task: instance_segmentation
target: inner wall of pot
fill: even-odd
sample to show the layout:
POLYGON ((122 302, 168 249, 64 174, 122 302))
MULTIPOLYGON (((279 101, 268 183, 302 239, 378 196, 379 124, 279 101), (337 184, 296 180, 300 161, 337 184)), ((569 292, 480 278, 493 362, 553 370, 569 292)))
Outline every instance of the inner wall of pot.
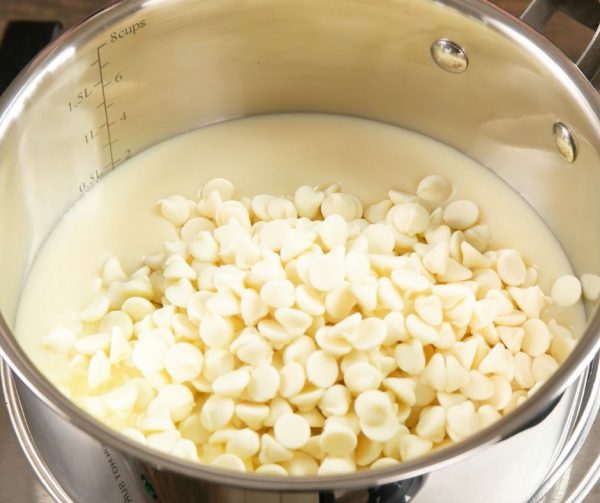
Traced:
MULTIPOLYGON (((27 271, 41 243, 67 208, 102 176, 131 156, 164 139, 207 124, 236 117, 283 112, 315 112, 346 115, 378 120, 413 130, 450 145, 479 161, 513 186, 547 222, 564 247, 577 272, 596 272, 600 256, 599 135, 594 113, 549 56, 516 33, 512 40, 480 19, 462 14, 456 7, 473 8, 479 2, 458 2, 453 8, 423 0, 302 0, 180 0, 165 2, 132 3, 115 7, 63 42, 22 89, 0 123, 0 268, 2 275, 0 310, 11 327, 27 271), (469 65, 465 73, 455 74, 440 69, 431 58, 430 46, 441 37, 457 42, 468 55, 469 65), (557 154, 552 135, 553 124, 560 119, 576 134, 578 159, 570 165, 557 154)), ((388 167, 369 166, 364 175, 366 185, 373 179, 386 180, 386 187, 373 187, 381 193, 393 186, 401 173, 372 177, 371 171, 388 167)), ((282 193, 292 191, 280 166, 274 168, 282 193)), ((481 187, 482 198, 489 188, 481 187)))

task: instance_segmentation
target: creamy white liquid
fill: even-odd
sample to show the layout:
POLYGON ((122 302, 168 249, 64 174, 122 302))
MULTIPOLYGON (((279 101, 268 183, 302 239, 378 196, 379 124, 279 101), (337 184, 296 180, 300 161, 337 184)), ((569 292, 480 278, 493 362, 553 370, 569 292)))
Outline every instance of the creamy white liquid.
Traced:
MULTIPOLYGON (((236 186, 239 194, 250 196, 261 193, 277 195, 292 193, 299 186, 340 182, 346 192, 356 193, 366 204, 385 199, 389 189, 415 192, 419 179, 431 174, 445 175, 455 186, 454 197, 474 200, 481 208, 481 220, 488 224, 492 232, 492 249, 508 247, 519 250, 529 264, 539 267, 539 285, 547 294, 553 281, 560 275, 573 272, 560 245, 543 221, 521 197, 487 169, 449 147, 412 132, 374 122, 335 116, 288 114, 236 120, 199 129, 161 143, 136 156, 105 178, 71 208, 49 236, 33 264, 20 302, 16 326, 17 336, 32 359, 54 383, 68 385, 69 370, 63 357, 44 350, 41 345, 42 336, 63 323, 65 313, 80 311, 92 298, 94 282, 106 257, 117 255, 128 274, 139 268, 141 256, 159 252, 163 241, 176 239, 175 229, 156 212, 156 201, 171 194, 181 194, 193 199, 204 182, 213 177, 229 178, 236 186)), ((582 303, 568 309, 547 309, 545 315, 571 328, 577 337, 584 330, 585 316, 582 303)))

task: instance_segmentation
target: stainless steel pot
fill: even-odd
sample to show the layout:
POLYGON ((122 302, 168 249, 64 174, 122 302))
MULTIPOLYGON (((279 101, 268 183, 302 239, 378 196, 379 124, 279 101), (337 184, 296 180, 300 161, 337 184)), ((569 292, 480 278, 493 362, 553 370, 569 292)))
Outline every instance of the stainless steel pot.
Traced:
MULTIPOLYGON (((2 313, 0 348, 2 355, 26 386, 56 416, 120 452, 131 470, 143 473, 162 501, 241 501, 254 491, 278 491, 284 501, 350 501, 400 501, 419 490, 421 478, 472 456, 480 456, 546 417, 566 388, 579 376, 599 348, 599 315, 590 308, 588 328, 569 359, 541 389, 517 411, 466 441, 387 470, 324 478, 283 478, 233 473, 189 463, 155 452, 117 435, 70 403, 40 374, 22 350, 11 331, 23 281, 38 247, 65 210, 100 178, 134 154, 168 137, 217 121, 248 115, 294 111, 330 113, 370 118, 414 130, 448 144, 481 162, 513 186, 546 220, 564 246, 577 272, 597 272, 600 259, 600 200, 597 195, 600 184, 600 105, 596 92, 576 66, 534 30, 487 3, 471 0, 328 0, 137 0, 116 3, 67 33, 39 56, 4 95, 0 118, 0 309, 2 313)), ((525 18, 538 25, 555 2, 534 2, 525 18)), ((599 50, 594 40, 580 62, 591 77, 599 50)), ((553 426, 558 440, 563 420, 553 426)))

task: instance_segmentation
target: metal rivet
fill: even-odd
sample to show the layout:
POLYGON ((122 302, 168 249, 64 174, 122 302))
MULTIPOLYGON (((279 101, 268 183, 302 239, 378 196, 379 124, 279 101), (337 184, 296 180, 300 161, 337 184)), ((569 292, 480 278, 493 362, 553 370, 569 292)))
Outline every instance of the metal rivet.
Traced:
POLYGON ((561 122, 556 122, 553 126, 553 133, 554 141, 558 151, 563 159, 569 163, 573 163, 577 157, 578 153, 577 144, 574 135, 568 126, 561 122))
POLYGON ((464 50, 457 44, 447 39, 442 38, 433 43, 431 47, 431 54, 433 59, 440 68, 452 73, 462 73, 467 69, 468 63, 468 59, 464 50))

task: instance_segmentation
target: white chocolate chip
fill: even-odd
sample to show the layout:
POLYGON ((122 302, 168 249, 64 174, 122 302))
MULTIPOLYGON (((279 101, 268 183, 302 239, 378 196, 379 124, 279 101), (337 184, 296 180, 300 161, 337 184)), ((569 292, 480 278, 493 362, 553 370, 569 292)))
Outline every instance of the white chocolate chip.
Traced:
POLYGON ((282 397, 287 398, 298 394, 304 387, 305 381, 306 379, 304 367, 297 362, 291 361, 283 366, 279 372, 280 374, 280 381, 279 392, 282 397))
POLYGON ((362 421, 360 423, 361 430, 364 435, 371 440, 379 442, 387 442, 396 436, 400 428, 399 420, 400 419, 393 414, 387 415, 387 417, 385 422, 375 425, 362 421))
POLYGON ((486 251, 489 245, 490 237, 491 233, 489 227, 485 224, 478 224, 473 226, 465 231, 465 237, 468 242, 480 252, 483 253, 486 251))
POLYGON ((261 449, 259 455, 259 459, 262 464, 276 463, 281 462, 288 461, 293 458, 293 452, 284 446, 270 435, 264 433, 261 438, 261 449))
POLYGON ((388 395, 383 392, 375 390, 370 390, 360 393, 357 398, 354 405, 356 413, 361 421, 371 425, 379 425, 384 423, 392 412, 392 404, 388 395))
POLYGON ((188 279, 184 278, 179 280, 174 284, 166 288, 165 292, 165 296, 170 303, 181 308, 185 308, 190 298, 195 292, 195 290, 188 279))
POLYGON ((433 445, 432 441, 415 435, 402 435, 399 440, 400 446, 400 455, 403 461, 407 461, 411 459, 417 458, 426 454, 430 451, 433 445))
POLYGON ((309 270, 309 278, 310 286, 319 291, 327 292, 342 285, 345 277, 344 257, 334 251, 327 254, 315 257, 312 261, 309 270))
POLYGON ((283 349, 283 360, 286 364, 292 362, 297 362, 302 365, 306 365, 306 363, 311 354, 316 350, 316 345, 314 339, 308 336, 302 336, 295 339, 283 349))
POLYGON ((194 399, 192 393, 189 388, 181 384, 168 384, 160 388, 157 396, 148 404, 148 411, 158 410, 165 407, 170 412, 170 416, 174 422, 178 422, 186 418, 192 411, 194 404, 194 399))
POLYGON ((146 437, 146 444, 153 448, 167 453, 171 453, 180 437, 180 432, 173 430, 169 430, 151 434, 146 437))
POLYGON ((342 458, 334 457, 326 457, 321 463, 318 470, 318 475, 341 475, 355 471, 355 464, 351 459, 346 457, 342 458))
POLYGON ((326 195, 321 205, 321 212, 324 218, 326 218, 332 215, 338 215, 342 217, 347 221, 351 221, 359 217, 362 212, 362 208, 358 208, 355 199, 349 194, 338 192, 336 192, 326 195))
POLYGON ((312 317, 301 310, 288 308, 279 308, 274 312, 274 317, 284 328, 290 335, 295 336, 303 335, 313 322, 312 317))
POLYGON ((415 392, 416 384, 412 379, 408 378, 389 377, 383 381, 383 386, 395 394, 398 399, 403 403, 409 406, 415 405, 416 401, 416 396, 415 392))
POLYGON ((122 304, 121 309, 126 314, 135 322, 142 320, 145 316, 150 315, 155 309, 154 305, 148 300, 144 298, 140 297, 130 297, 122 304))
POLYGON ((234 370, 221 375, 213 381, 212 386, 213 392, 217 395, 235 398, 239 398, 248 385, 250 380, 250 375, 248 371, 244 369, 237 369, 239 370, 234 370))
POLYGON ((519 308, 530 318, 539 318, 541 312, 547 302, 545 297, 539 286, 535 286, 526 288, 510 287, 508 290, 511 296, 519 308))
POLYGON ((444 391, 446 388, 446 370, 444 356, 440 353, 435 353, 429 361, 421 374, 421 379, 425 384, 438 391, 444 391))
POLYGON ((572 351, 576 344, 576 340, 574 338, 567 336, 558 335, 553 338, 550 349, 550 354, 561 364, 565 361, 572 351))
MULTIPOLYGON (((50 350, 57 353, 67 354, 74 348, 76 341, 76 336, 74 331, 68 328, 60 327, 53 330, 47 335, 43 337, 43 346, 50 350)), ((106 349, 104 343, 99 349, 106 349)))
POLYGON ((487 354, 479 364, 479 370, 485 374, 497 374, 506 377, 507 380, 512 380, 514 373, 514 362, 512 353, 501 344, 497 343, 487 354))
POLYGON ((171 430, 175 429, 169 410, 165 407, 153 410, 152 412, 147 412, 138 416, 137 423, 138 428, 145 433, 171 430))
POLYGON ((559 365, 557 361, 550 355, 546 354, 542 354, 534 358, 531 366, 531 372, 534 379, 536 383, 540 382, 544 382, 550 378, 552 374, 556 371, 559 365))
POLYGON ((111 376, 111 364, 104 351, 98 351, 91 357, 88 369, 88 388, 93 391, 109 381, 111 376))
POLYGON ((402 311, 404 307, 404 301, 402 296, 399 291, 394 285, 390 279, 386 277, 382 277, 377 280, 377 299, 382 307, 395 311, 402 311))
POLYGON ((187 221, 190 213, 190 209, 186 199, 179 195, 172 195, 167 198, 160 200, 158 204, 159 209, 163 217, 167 219, 171 223, 176 226, 180 226, 187 221))
POLYGON ((221 348, 210 348, 204 352, 204 362, 202 374, 207 379, 212 382, 220 376, 234 369, 234 358, 229 352, 221 348))
POLYGON ((132 358, 133 364, 143 373, 152 373, 159 372, 165 367, 166 361, 166 356, 168 349, 168 345, 159 335, 151 334, 138 341, 133 349, 132 358))
POLYGON ((345 245, 348 238, 348 228, 347 221, 341 216, 337 214, 333 214, 325 218, 319 230, 319 236, 324 245, 327 250, 331 250, 337 246, 341 245, 345 245))
POLYGON ((301 415, 290 413, 279 417, 275 423, 274 430, 275 439, 284 446, 290 449, 298 449, 304 446, 309 440, 311 431, 308 422, 301 415))
POLYGON ((427 324, 435 326, 441 325, 443 318, 442 305, 439 297, 432 295, 427 296, 418 296, 414 302, 414 309, 421 319, 427 324))
POLYGON ((525 282, 527 274, 527 270, 524 262, 519 253, 514 250, 508 250, 501 253, 497 263, 497 272, 503 282, 511 286, 519 286, 525 282))
POLYGON ((305 185, 298 188, 295 193, 294 202, 299 216, 312 219, 317 217, 325 196, 323 192, 316 190, 309 186, 305 185))
POLYGON ((417 189, 417 195, 424 200, 433 203, 440 203, 448 199, 452 194, 453 188, 448 179, 440 175, 431 175, 422 179, 419 183, 417 189))
POLYGON ((132 349, 126 338, 123 335, 122 331, 117 327, 115 327, 112 332, 110 343, 109 359, 112 365, 116 365, 130 358, 132 354, 132 349))
POLYGON ((181 237, 183 241, 190 242, 194 241, 199 235, 202 232, 208 231, 209 232, 213 232, 215 228, 214 224, 208 219, 201 217, 194 217, 196 218, 191 218, 182 226, 181 231, 181 237))
POLYGON ((235 188, 233 184, 228 180, 223 178, 213 178, 206 183, 199 194, 199 197, 207 198, 214 190, 218 193, 222 201, 227 201, 233 198, 235 192, 235 188))
POLYGON ((447 432, 451 439, 458 441, 470 435, 477 429, 478 425, 477 417, 475 411, 474 404, 470 401, 466 401, 459 404, 451 406, 447 409, 447 432))
POLYGON ((425 369, 425 357, 423 351, 423 346, 421 342, 413 339, 413 340, 406 343, 402 343, 397 346, 395 350, 395 356, 396 362, 399 368, 409 374, 416 375, 420 374, 425 369))
POLYGON ((351 340, 352 345, 357 349, 363 351, 368 351, 376 348, 382 344, 387 335, 387 327, 384 321, 379 318, 372 317, 361 320, 352 337, 351 340))
POLYGON ((215 262, 218 258, 219 246, 210 231, 200 231, 197 235, 194 240, 189 243, 188 250, 191 256, 202 262, 215 262))
POLYGON ((413 271, 402 269, 398 269, 393 271, 391 278, 392 280, 399 288, 408 292, 422 292, 430 289, 432 285, 430 281, 424 276, 413 271))
POLYGON ((219 177, 206 183, 195 202, 177 194, 158 201, 159 212, 177 228, 156 254, 142 257, 129 277, 116 257, 107 258, 93 283, 94 298, 84 309, 43 338, 45 349, 63 354, 72 375, 87 378, 90 395, 81 397, 82 406, 105 421, 120 419, 119 431, 142 443, 181 458, 231 470, 281 476, 333 475, 394 465, 465 438, 509 413, 543 385, 573 350, 577 336, 551 318, 546 306, 570 307, 582 296, 593 301, 600 297, 600 276, 560 276, 552 287, 551 299, 541 290, 536 266, 528 266, 517 249, 490 249, 491 229, 481 220, 478 205, 465 199, 447 203, 455 189, 443 176, 431 175, 420 180, 416 195, 398 190, 363 210, 363 202, 334 183, 321 191, 304 185, 292 196, 235 197, 234 185, 219 177))
POLYGON ((367 363, 362 363, 358 362, 349 366, 344 373, 344 382, 351 392, 357 393, 378 388, 381 383, 383 377, 380 371, 373 366, 367 363))
POLYGON ((337 423, 332 423, 326 427, 320 438, 320 443, 321 447, 326 454, 332 456, 337 456, 341 457, 350 455, 354 450, 357 444, 357 436, 355 432, 348 428, 337 423))
POLYGON ((419 437, 430 440, 436 443, 440 442, 444 439, 446 426, 446 410, 440 406, 434 406, 432 407, 428 407, 422 410, 419 416, 419 420, 415 430, 419 437))
POLYGON ((295 303, 295 291, 294 286, 289 280, 270 280, 263 285, 260 291, 260 297, 267 306, 274 308, 289 308, 295 303))
POLYGON ((461 388, 461 392, 468 398, 472 400, 487 400, 494 394, 494 385, 490 378, 489 378, 477 370, 473 370, 468 373, 468 382, 461 388))
POLYGON ((382 457, 377 460, 371 464, 370 468, 375 470, 389 468, 398 464, 399 462, 398 460, 393 458, 387 457, 382 457))
POLYGON ((498 375, 495 375, 490 378, 494 383, 494 393, 490 399, 488 399, 488 403, 493 406, 496 410, 500 410, 505 408, 508 404, 511 398, 512 393, 512 389, 511 385, 509 381, 503 377, 498 375))
POLYGON ((384 222, 387 214, 394 204, 391 200, 386 199, 377 203, 367 206, 364 213, 366 219, 372 224, 384 222))
POLYGON ((430 248, 423 258, 423 264, 431 273, 443 275, 447 271, 449 256, 449 242, 444 240, 436 243, 430 248))
POLYGON ((580 278, 581 283, 584 297, 588 300, 593 302, 597 301, 600 296, 600 276, 593 274, 583 274, 580 278))
POLYGON ((213 348, 222 348, 228 346, 232 339, 234 334, 234 329, 232 321, 226 317, 211 313, 206 313, 202 318, 200 323, 199 330, 200 337, 206 346, 213 348))
POLYGON ((393 230, 385 224, 373 224, 366 227, 362 234, 366 238, 368 245, 368 252, 378 254, 390 254, 393 252, 395 245, 395 239, 393 230))
POLYGON ((256 432, 248 428, 245 428, 240 430, 235 430, 229 437, 226 443, 226 452, 233 454, 242 459, 249 458, 258 453, 260 446, 260 437, 256 432))
POLYGON ((474 202, 467 200, 457 200, 447 205, 444 211, 443 220, 450 228, 461 230, 467 229, 475 224, 479 218, 479 209, 474 202))
POLYGON ((336 382, 338 375, 338 366, 334 357, 324 351, 320 350, 312 354, 308 359, 306 365, 306 369, 307 379, 316 386, 322 388, 327 388, 336 382))
POLYGON ((240 313, 240 300, 234 293, 228 290, 219 290, 209 298, 206 303, 206 309, 212 313, 225 317, 239 315, 240 313))
POLYGON ((536 319, 529 319, 523 326, 524 333, 522 341, 523 350, 528 354, 533 357, 541 355, 547 351, 550 345, 551 339, 551 334, 546 324, 542 320, 536 319))
POLYGON ((230 420, 234 414, 235 402, 230 398, 213 395, 208 398, 202 407, 200 415, 201 425, 208 431, 213 432, 222 429, 230 420))
POLYGON ((107 312, 110 306, 109 298, 105 293, 99 292, 101 293, 96 294, 92 301, 84 308, 80 315, 80 319, 84 322, 95 322, 101 319, 107 312))
POLYGON ((218 456, 210 462, 210 465, 215 467, 233 471, 244 472, 246 471, 246 467, 242 459, 233 454, 227 453, 218 456))
POLYGON ((564 275, 557 279, 553 284, 551 290, 551 296, 556 305, 563 307, 569 307, 577 303, 581 297, 582 291, 582 287, 581 283, 577 277, 570 275, 564 275))
POLYGON ((182 342, 174 345, 168 349, 165 359, 165 367, 174 382, 182 383, 186 381, 190 381, 198 377, 202 371, 203 363, 203 353, 195 346, 186 342, 182 342))
POLYGON ((348 413, 351 401, 351 395, 349 390, 344 385, 336 384, 326 389, 318 404, 320 411, 326 416, 342 416, 348 413))
POLYGON ((486 268, 491 266, 489 260, 474 247, 466 241, 462 241, 460 245, 461 252, 462 258, 462 264, 466 267, 471 269, 480 268, 486 268))
POLYGON ((253 370, 250 375, 250 379, 247 388, 248 396, 252 401, 261 403, 270 400, 276 396, 280 383, 280 379, 279 374, 273 366, 269 365, 261 365, 253 370))
POLYGON ((264 421, 268 416, 270 411, 268 406, 263 404, 245 403, 238 403, 235 407, 235 415, 251 428, 255 430, 259 429, 262 425, 264 421))
POLYGON ((388 211, 387 221, 398 231, 410 235, 418 234, 424 232, 429 224, 429 214, 425 208, 418 203, 410 202, 406 202, 396 205, 388 211))

